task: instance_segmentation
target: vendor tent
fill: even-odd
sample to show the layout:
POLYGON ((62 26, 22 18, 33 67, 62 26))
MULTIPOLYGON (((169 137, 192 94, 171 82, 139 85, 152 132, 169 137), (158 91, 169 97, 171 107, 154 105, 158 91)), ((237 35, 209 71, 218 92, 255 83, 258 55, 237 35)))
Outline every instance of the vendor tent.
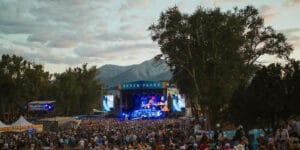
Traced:
POLYGON ((18 120, 11 124, 11 126, 29 126, 33 125, 33 124, 29 122, 22 116, 20 116, 20 118, 18 120))
POLYGON ((0 128, 3 127, 7 127, 6 123, 5 125, 1 120, 0 123, 0 128))
POLYGON ((0 128, 0 132, 13 132, 11 131, 16 132, 25 131, 30 129, 34 129, 39 132, 43 130, 43 125, 37 124, 39 125, 35 125, 29 122, 22 116, 20 116, 20 118, 12 124, 8 126, 5 126, 0 128))
POLYGON ((6 125, 1 121, 0 122, 0 132, 2 132, 2 128, 3 129, 8 126, 6 125))

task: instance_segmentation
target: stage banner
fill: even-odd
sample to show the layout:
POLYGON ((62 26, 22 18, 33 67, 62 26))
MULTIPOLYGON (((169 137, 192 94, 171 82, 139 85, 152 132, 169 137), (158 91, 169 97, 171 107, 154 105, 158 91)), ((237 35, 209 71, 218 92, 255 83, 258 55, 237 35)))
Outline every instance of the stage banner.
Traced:
POLYGON ((43 129, 43 125, 39 124, 37 125, 21 126, 14 126, 2 127, 0 128, 0 132, 4 132, 17 131, 22 131, 32 129, 36 129, 38 131, 42 131, 43 129))
POLYGON ((130 90, 147 89, 162 89, 166 88, 166 83, 164 82, 148 81, 138 81, 134 82, 130 82, 122 83, 118 88, 121 90, 130 90))

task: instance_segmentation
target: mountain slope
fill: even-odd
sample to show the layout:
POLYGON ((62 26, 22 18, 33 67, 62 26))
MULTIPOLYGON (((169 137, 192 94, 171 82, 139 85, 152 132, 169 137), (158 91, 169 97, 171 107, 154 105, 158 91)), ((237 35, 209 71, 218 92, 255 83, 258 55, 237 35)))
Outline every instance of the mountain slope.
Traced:
POLYGON ((165 62, 161 60, 156 62, 153 58, 140 64, 127 66, 107 65, 102 66, 98 69, 100 73, 99 74, 96 78, 96 79, 102 83, 104 83, 107 88, 116 86, 117 84, 125 82, 129 82, 141 80, 149 80, 153 81, 170 80, 172 76, 172 74, 169 68, 165 62))
POLYGON ((123 72, 124 72, 130 69, 133 66, 125 66, 109 65, 105 65, 103 66, 102 67, 98 69, 99 74, 101 74, 96 77, 97 80, 102 80, 107 78, 111 78, 116 76, 123 72))

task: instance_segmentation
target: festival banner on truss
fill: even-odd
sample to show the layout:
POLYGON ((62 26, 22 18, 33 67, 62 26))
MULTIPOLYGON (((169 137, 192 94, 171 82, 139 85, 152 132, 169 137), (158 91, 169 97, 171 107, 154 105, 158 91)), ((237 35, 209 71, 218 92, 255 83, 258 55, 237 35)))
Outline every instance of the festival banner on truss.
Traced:
POLYGON ((19 131, 23 131, 31 129, 34 129, 38 131, 42 131, 43 129, 43 125, 39 124, 38 125, 22 126, 12 126, 2 127, 0 128, 0 132, 4 132, 19 131))

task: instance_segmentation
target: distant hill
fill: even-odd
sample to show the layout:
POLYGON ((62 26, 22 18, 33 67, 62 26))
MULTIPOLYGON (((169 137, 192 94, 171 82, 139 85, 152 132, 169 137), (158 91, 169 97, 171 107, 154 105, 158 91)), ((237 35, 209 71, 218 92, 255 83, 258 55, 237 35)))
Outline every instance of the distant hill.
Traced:
POLYGON ((95 78, 102 83, 104 83, 106 88, 113 87, 115 87, 117 84, 125 82, 129 82, 141 80, 149 80, 153 81, 170 80, 172 77, 172 72, 171 74, 170 69, 167 65, 163 60, 157 61, 153 59, 152 59, 141 63, 141 64, 132 65, 128 66, 106 65, 102 66, 103 67, 98 68, 99 72, 99 75, 95 78))

